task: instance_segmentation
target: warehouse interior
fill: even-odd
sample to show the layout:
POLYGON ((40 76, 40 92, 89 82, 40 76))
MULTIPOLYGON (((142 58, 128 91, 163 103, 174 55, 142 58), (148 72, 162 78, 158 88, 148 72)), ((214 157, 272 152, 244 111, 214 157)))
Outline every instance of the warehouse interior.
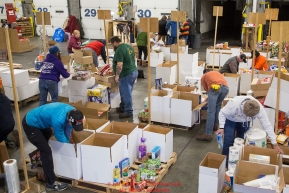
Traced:
MULTIPOLYGON (((144 72, 144 78, 138 78, 135 84, 132 92, 133 112, 133 117, 125 119, 120 119, 115 107, 108 111, 108 120, 125 123, 148 124, 164 127, 173 130, 173 151, 177 156, 177 161, 170 166, 167 173, 163 177, 160 184, 154 188, 151 192, 193 193, 206 193, 200 190, 200 164, 208 156, 208 152, 215 154, 221 155, 222 151, 217 140, 217 135, 213 133, 212 142, 200 141, 195 138, 205 132, 206 124, 207 120, 201 120, 201 113, 197 122, 190 127, 151 121, 143 122, 139 121, 140 113, 144 108, 144 102, 148 95, 148 84, 150 88, 156 85, 157 73, 157 69, 151 66, 150 71, 147 66, 137 65, 137 70, 144 72)), ((173 11, 185 11, 189 19, 191 18, 195 23, 197 32, 201 33, 201 42, 200 47, 186 50, 188 55, 193 55, 198 53, 198 61, 205 63, 205 68, 209 68, 211 63, 207 63, 208 49, 215 52, 214 43, 223 45, 225 42, 229 42, 230 47, 244 47, 244 40, 242 40, 244 34, 243 27, 244 22, 248 22, 248 15, 252 10, 252 5, 253 1, 257 1, 256 13, 263 13, 269 4, 271 8, 276 8, 279 10, 278 21, 289 22, 289 1, 265 0, 225 0, 221 1, 213 0, 179 0, 178 4, 180 8, 173 11), (216 18, 213 14, 213 8, 217 6, 223 7, 222 16, 218 17, 218 27, 215 32, 216 18), (250 2, 250 6, 245 6, 250 2), (247 17, 243 17, 246 12, 247 17)), ((98 20, 97 17, 87 19, 85 9, 90 6, 86 0, 57 0, 62 1, 60 4, 67 5, 67 11, 64 6, 56 8, 56 12, 65 9, 62 13, 75 16, 81 28, 84 29, 82 42, 104 39, 106 38, 103 26, 103 21, 98 20), (97 23, 97 26, 90 26, 93 22, 97 23)), ((30 44, 36 47, 27 52, 19 53, 12 52, 13 63, 22 64, 22 69, 28 69, 35 68, 35 60, 43 51, 42 26, 34 24, 33 37, 29 37, 30 44)), ((47 5, 44 3, 39 5, 34 2, 41 2, 32 0, 17 1, 9 0, 17 7, 21 10, 24 16, 33 18, 36 22, 36 13, 32 11, 42 9, 47 5)), ((25 177, 22 163, 23 159, 21 148, 7 147, 9 158, 17 160, 20 180, 25 185, 25 177)), ((65 183, 70 184, 65 193, 77 193, 100 192, 113 193, 120 192, 115 189, 111 190, 105 186, 93 191, 94 187, 79 188, 69 183, 71 182, 69 178, 65 183)), ((39 100, 35 100, 19 107, 20 116, 21 120, 29 111, 39 106, 39 100)), ((30 153, 36 150, 36 147, 29 141, 23 132, 23 138, 25 157, 27 160, 30 153)), ((46 27, 48 35, 46 41, 53 41, 54 30, 64 26, 53 26, 53 24, 46 27)), ((67 49, 69 42, 65 41, 56 44, 59 49, 61 54, 67 56, 67 49)), ((32 169, 28 162, 27 167, 29 178, 35 177, 35 173, 43 171, 41 167, 32 169)), ((5 178, 1 178, 1 167, 0 169, 0 192, 8 192, 5 178)), ((95 8, 100 10, 114 8, 113 12, 117 12, 118 8, 113 3, 105 5, 100 3, 101 7, 95 8)), ((269 20, 263 26, 262 34, 260 35, 261 41, 265 40, 269 33, 265 29, 269 28, 269 20)), ((135 0, 127 0, 133 5, 124 7, 128 12, 127 18, 134 18, 132 11, 135 0)), ((5 50, 0 62, 9 62, 5 50)), ((44 192, 45 182, 37 182, 42 189, 39 193, 44 192)), ((39 74, 35 73, 30 73, 29 78, 39 78, 39 74)), ((283 183, 284 193, 285 192, 286 183, 288 187, 289 181, 283 178, 283 183)), ((15 121, 17 119, 14 105, 12 105, 12 110, 15 121)), ((0 12, 1 6, 5 4, 7 0, 0 0, 0 12)), ((0 19, 5 19, 7 13, 0 15, 0 19)), ((118 4, 124 1, 112 0, 118 4)), ((231 193, 234 191, 222 191, 222 193, 231 193)), ((15 131, 20 127, 15 123, 15 131)), ((50 0, 49 3, 56 3, 56 0, 50 0)), ((58 19, 62 21, 63 18, 52 18, 56 21, 58 19)), ((209 193, 218 192, 213 189, 209 193)), ((154 16, 161 20, 161 16, 154 16)), ((287 132, 286 126, 284 122, 285 131, 287 132)), ((282 160, 278 160, 282 166, 282 160)), ((212 187, 220 185, 212 184, 212 187)), ((289 66, 283 68, 288 70, 289 66)), ((286 139, 288 147, 288 136, 286 139)), ((1 162, 1 151, 0 153, 0 164, 1 162)), ((52 6, 47 8, 52 10, 52 6)), ((246 59, 250 59, 249 54, 246 59)), ((273 64, 278 65, 278 61, 273 64)), ((251 190, 247 193, 255 192, 251 190)), ((37 192, 30 190, 31 193, 37 192)), ((250 54, 252 51, 246 51, 250 54)), ((277 78, 278 70, 275 76, 277 78)), ((288 113, 283 111, 279 113, 288 113)), ((220 67, 215 66, 216 69, 220 67)), ((57 191, 50 191, 53 193, 57 191)))

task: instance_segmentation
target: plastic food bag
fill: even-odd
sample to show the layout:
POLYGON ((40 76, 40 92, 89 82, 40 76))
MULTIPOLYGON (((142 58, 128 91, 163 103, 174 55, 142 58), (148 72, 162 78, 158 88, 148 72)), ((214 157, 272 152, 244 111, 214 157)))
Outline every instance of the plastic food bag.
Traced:
POLYGON ((52 38, 53 41, 59 42, 63 42, 65 37, 65 33, 62 28, 57 28, 54 33, 53 37, 52 38))

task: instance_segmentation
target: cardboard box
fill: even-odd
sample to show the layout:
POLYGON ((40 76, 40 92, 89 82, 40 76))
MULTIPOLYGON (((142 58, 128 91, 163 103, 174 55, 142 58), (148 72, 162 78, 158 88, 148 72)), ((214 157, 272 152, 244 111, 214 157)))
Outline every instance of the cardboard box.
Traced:
MULTIPOLYGON (((14 69, 14 71, 16 87, 20 87, 26 85, 28 85, 30 83, 29 79, 29 75, 28 70, 16 69, 14 69)), ((5 71, 1 73, 2 83, 4 87, 12 87, 11 74, 10 69, 9 71, 5 71)))
POLYGON ((95 80, 95 84, 100 84, 106 86, 110 88, 114 88, 118 87, 118 84, 115 82, 102 82, 104 81, 95 80))
MULTIPOLYGON (((289 162, 289 147, 283 146, 284 145, 279 145, 279 146, 282 150, 284 153, 282 156, 282 167, 289 167, 288 160, 289 162)), ((274 151, 272 144, 267 144, 267 148, 269 149, 273 149, 274 151)))
MULTIPOLYGON (((279 110, 283 112, 288 112, 289 106, 288 100, 289 96, 289 74, 281 74, 280 87, 280 95, 279 106, 279 110)), ((274 77, 271 85, 264 103, 265 105, 273 108, 276 109, 276 104, 277 96, 276 98, 277 92, 277 81, 278 81, 276 77, 274 77)))
POLYGON ((87 89, 91 87, 95 84, 95 80, 93 77, 89 79, 84 81, 72 80, 68 80, 68 92, 69 96, 78 96, 87 97, 87 89))
POLYGON ((151 59, 150 63, 150 67, 155 67, 159 64, 163 63, 164 59, 164 55, 163 52, 158 52, 160 53, 150 53, 150 57, 151 59))
POLYGON ((176 98, 172 98, 171 101, 171 124, 179 125, 189 127, 193 126, 198 120, 200 123, 200 112, 201 108, 206 104, 204 103, 200 104, 200 95, 198 94, 180 92, 179 96, 176 100, 176 98))
POLYGON ((171 122, 171 98, 174 98, 178 99, 178 93, 174 92, 173 93, 172 97, 168 97, 168 91, 164 90, 159 90, 151 94, 151 121, 153 121, 170 124, 171 122))
POLYGON ((83 131, 77 132, 73 131, 72 133, 72 137, 74 144, 66 143, 62 143, 58 141, 53 137, 49 140, 50 146, 52 151, 54 167, 55 174, 61 176, 69 178, 78 180, 82 178, 82 167, 81 160, 82 162, 81 153, 81 149, 80 144, 87 138, 93 134, 93 132, 89 131, 83 131))
POLYGON ((71 57, 69 56, 61 56, 61 61, 63 64, 64 65, 68 65, 70 62, 71 57))
POLYGON ((186 46, 186 40, 185 39, 181 39, 180 41, 179 39, 179 44, 182 46, 186 46))
POLYGON ((225 73, 224 72, 224 77, 227 82, 229 88, 229 92, 227 96, 229 97, 233 97, 238 96, 240 85, 240 76, 239 74, 225 73))
POLYGON ((7 67, 0 67, 0 76, 1 78, 1 73, 7 71, 9 71, 11 69, 7 67))
POLYGON ((48 40, 47 42, 48 46, 54 46, 58 43, 56 41, 48 40))
POLYGON ((101 119, 85 118, 84 125, 84 129, 91 130, 97 132, 99 132, 108 125, 109 125, 110 121, 102 119, 101 119))
MULTIPOLYGON (((284 181, 286 185, 289 185, 289 168, 285 167, 283 169, 284 181)), ((287 187, 285 186, 283 190, 283 193, 289 193, 289 187, 287 187)))
POLYGON ((205 192, 208 193, 219 193, 223 189, 225 178, 224 179, 226 168, 226 156, 209 152, 202 161, 199 166, 199 183, 198 192, 201 193, 205 192))
MULTIPOLYGON (((177 85, 167 84, 163 84, 162 87, 163 89, 168 88, 168 89, 172 89, 172 91, 177 91, 177 85)), ((154 85, 151 89, 151 93, 155 93, 153 92, 160 91, 156 89, 154 85)))
MULTIPOLYGON (((39 79, 37 78, 35 78, 30 80, 29 84, 21 86, 16 88, 18 99, 20 101, 21 101, 28 98, 33 96, 39 94, 39 79)), ((8 87, 4 86, 5 94, 10 100, 14 101, 13 87, 8 87)))
POLYGON ((263 82, 264 79, 262 78, 255 78, 251 83, 251 90, 254 91, 265 90, 269 90, 271 84, 271 80, 268 82, 263 82), (260 81, 262 82, 259 82, 260 81))
POLYGON ((3 140, 0 144, 0 174, 3 173, 4 173, 4 169, 3 164, 5 161, 9 159, 8 153, 5 142, 3 140))
POLYGON ((113 170, 116 165, 118 165, 121 160, 125 159, 123 152, 125 148, 126 137, 122 135, 103 133, 96 132, 81 144, 82 163, 83 175, 83 180, 90 182, 96 182, 105 184, 112 183, 113 179, 113 170))
POLYGON ((162 53, 163 51, 164 56, 164 60, 167 61, 171 61, 171 47, 169 46, 162 46, 161 49, 162 53))
POLYGON ((74 51, 74 61, 79 64, 93 64, 92 51, 88 50, 84 50, 82 51, 74 51))
POLYGON ((151 152, 156 146, 160 146, 161 148, 160 161, 162 162, 166 162, 172 157, 173 149, 173 130, 168 128, 165 128, 160 126, 148 125, 143 131, 143 137, 147 139, 145 143, 147 147, 147 152, 151 152))
MULTIPOLYGON (((170 46, 170 53, 177 53, 178 51, 178 49, 176 48, 178 48, 176 44, 174 44, 170 46)), ((184 48, 186 47, 179 46, 179 53, 181 54, 185 54, 186 49, 184 48)))
POLYGON ((109 83, 114 83, 115 81, 115 76, 101 76, 96 74, 94 75, 95 79, 96 80, 109 83))
POLYGON ((63 78, 61 75, 60 77, 60 81, 58 83, 58 93, 63 93, 68 92, 68 80, 72 79, 71 78, 71 76, 68 78, 63 78))
POLYGON ((108 118, 108 111, 110 107, 110 105, 108 104, 104 104, 93 102, 86 102, 86 103, 81 105, 80 103, 77 103, 73 105, 74 107, 82 112, 86 118, 103 119, 107 120, 108 118))
POLYGON ((239 161, 237 164, 234 175, 234 192, 243 193, 276 193, 276 191, 272 190, 264 189, 253 187, 243 185, 243 183, 245 183, 253 180, 258 179, 259 175, 268 175, 277 174, 280 178, 280 180, 279 189, 281 193, 284 187, 284 181, 283 170, 282 168, 279 172, 279 167, 274 165, 262 164, 255 163, 243 161, 239 161))
POLYGON ((207 110, 201 110, 201 118, 202 120, 206 120, 207 118, 207 110))
MULTIPOLYGON (((240 88, 239 90, 240 94, 246 94, 248 90, 249 91, 250 90, 251 80, 251 75, 252 77, 251 73, 246 73, 240 72, 241 79, 240 80, 240 88)), ((254 78, 257 78, 258 76, 258 74, 254 74, 254 78)))
POLYGON ((73 103, 71 104, 81 101, 82 106, 83 105, 88 101, 88 97, 86 96, 81 96, 69 95, 68 93, 69 97, 68 95, 69 101, 69 103, 73 103))
POLYGON ((116 89, 111 89, 110 92, 110 108, 115 108, 119 107, 119 105, 121 101, 120 92, 119 94, 118 88, 117 86, 116 91, 113 91, 116 89))
POLYGON ((132 165, 136 159, 138 154, 138 146, 140 142, 139 136, 138 135, 139 133, 137 124, 133 123, 123 122, 116 122, 114 121, 112 122, 100 131, 100 132, 105 133, 110 133, 124 135, 127 139, 127 143, 125 144, 126 148, 122 150, 124 154, 124 157, 128 157, 130 160, 130 165, 132 165))
POLYGON ((253 91, 253 95, 256 99, 256 97, 261 97, 266 96, 269 90, 261 90, 257 91, 253 91))
POLYGON ((162 63, 157 65, 156 68, 156 78, 162 78, 162 81, 163 83, 166 82, 169 84, 175 84, 177 80, 177 62, 171 61, 170 62, 162 63))

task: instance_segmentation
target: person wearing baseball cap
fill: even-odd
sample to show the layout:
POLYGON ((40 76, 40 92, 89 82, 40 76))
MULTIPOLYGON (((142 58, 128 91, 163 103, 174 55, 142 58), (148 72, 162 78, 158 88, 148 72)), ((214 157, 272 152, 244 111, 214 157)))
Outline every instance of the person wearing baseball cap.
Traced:
POLYGON ((67 189, 67 184, 56 182, 56 177, 54 171, 52 152, 48 142, 52 134, 52 130, 53 128, 55 139, 62 143, 72 143, 72 130, 77 131, 83 131, 83 121, 84 117, 82 112, 76 109, 72 106, 68 104, 57 102, 40 106, 28 112, 22 121, 23 129, 28 139, 40 152, 40 157, 42 164, 43 169, 46 182, 46 191, 61 191, 67 189))
POLYGON ((47 103, 47 96, 49 92, 51 97, 52 102, 57 102, 58 100, 58 83, 60 80, 60 75, 65 78, 71 77, 70 76, 70 75, 64 67, 64 66, 61 60, 60 51, 58 47, 54 46, 49 49, 49 55, 48 53, 45 60, 44 60, 40 69, 39 84, 40 98, 39 102, 39 106, 43 105, 47 103))
MULTIPOLYGON (((250 127, 254 127, 253 124, 254 119, 258 118, 264 130, 267 134, 270 140, 274 147, 279 153, 284 153, 277 144, 275 135, 274 130, 263 107, 260 102, 251 96, 236 96, 229 101, 221 110, 219 114, 219 128, 216 132, 216 134, 220 134, 220 133, 224 135, 224 142, 223 147, 222 154, 228 157, 229 153, 229 147, 233 145, 235 136, 244 139, 244 135, 246 131, 250 129, 250 127)), ((228 167, 228 158, 226 164, 228 167)))
POLYGON ((228 59, 219 72, 222 74, 225 73, 232 73, 237 74, 239 69, 239 63, 242 62, 247 63, 246 56, 245 54, 240 54, 242 55, 231 57, 233 58, 228 59))

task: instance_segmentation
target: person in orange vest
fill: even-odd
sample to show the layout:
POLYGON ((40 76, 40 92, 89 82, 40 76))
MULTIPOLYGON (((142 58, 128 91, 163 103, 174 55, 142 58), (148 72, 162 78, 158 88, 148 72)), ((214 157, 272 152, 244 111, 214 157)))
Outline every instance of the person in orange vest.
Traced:
POLYGON ((100 54, 102 58, 105 64, 106 64, 107 61, 108 63, 106 56, 107 58, 106 51, 106 42, 105 40, 101 40, 99 41, 95 41, 91 42, 85 46, 84 50, 88 50, 92 51, 93 62, 96 68, 97 67, 99 66, 98 56, 100 56, 100 54))
MULTIPOLYGON (((268 65, 265 57, 260 54, 256 49, 255 52, 255 63, 254 68, 257 70, 262 70, 267 71, 268 69, 268 65)), ((251 58, 253 58, 253 49, 251 52, 251 58)))

